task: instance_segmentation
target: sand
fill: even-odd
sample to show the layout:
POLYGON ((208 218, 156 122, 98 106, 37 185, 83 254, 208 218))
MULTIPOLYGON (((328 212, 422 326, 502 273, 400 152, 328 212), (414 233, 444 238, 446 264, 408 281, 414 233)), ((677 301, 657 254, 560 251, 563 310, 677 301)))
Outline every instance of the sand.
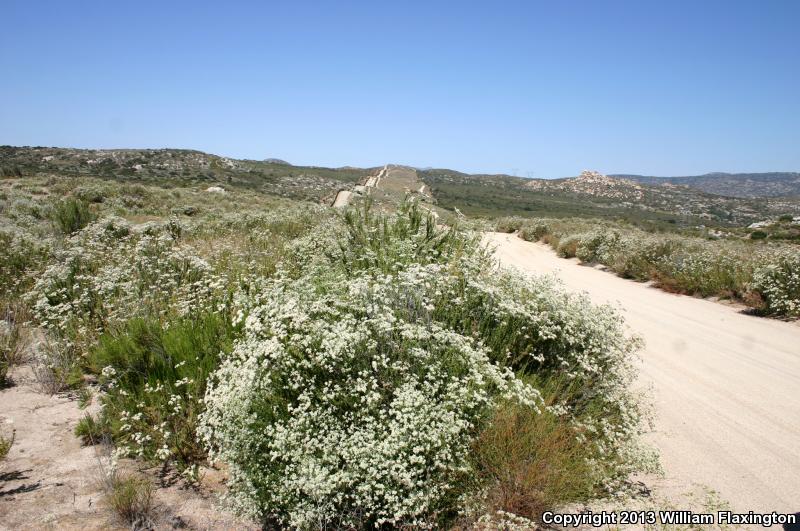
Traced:
POLYGON ((744 314, 741 307, 665 292, 643 283, 626 280, 595 267, 580 265, 576 259, 561 259, 544 244, 526 242, 511 234, 487 233, 485 241, 495 248, 500 263, 528 273, 557 273, 568 289, 586 292, 594 302, 619 306, 630 328, 647 342, 641 354, 639 386, 651 387, 656 416, 655 429, 647 438, 659 451, 666 475, 658 487, 681 492, 699 484, 717 491, 737 511, 800 512, 800 325, 744 314))
MULTIPOLYGON (((13 369, 14 386, 0 390, 0 429, 5 437, 16 431, 15 441, 7 457, 0 462, 0 530, 120 530, 131 529, 111 512, 105 502, 104 473, 111 450, 101 445, 84 447, 72 431, 85 412, 79 409, 76 398, 64 395, 50 396, 38 388, 29 365, 13 369)), ((222 508, 218 497, 225 489, 225 475, 215 469, 203 469, 201 485, 197 488, 188 488, 171 476, 161 477, 158 468, 141 471, 156 486, 153 515, 153 529, 164 530, 177 528, 195 530, 220 529, 255 530, 259 527, 244 519, 237 518, 222 508)), ((119 468, 130 473, 144 464, 124 459, 119 468)), ((96 414, 99 408, 96 402, 86 410, 96 414)))

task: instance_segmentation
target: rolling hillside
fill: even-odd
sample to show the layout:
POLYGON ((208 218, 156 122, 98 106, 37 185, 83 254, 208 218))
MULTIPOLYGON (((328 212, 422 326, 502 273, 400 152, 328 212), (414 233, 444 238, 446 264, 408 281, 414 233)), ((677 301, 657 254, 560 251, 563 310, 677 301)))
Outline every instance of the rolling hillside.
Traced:
POLYGON ((527 179, 505 175, 471 175, 450 170, 436 169, 419 172, 442 208, 458 208, 468 215, 486 216, 507 215, 569 217, 597 217, 690 226, 699 225, 741 225, 785 214, 800 214, 800 200, 792 198, 735 198, 706 193, 683 186, 669 184, 651 185, 586 171, 579 177, 553 180, 527 179))
POLYGON ((644 184, 655 185, 661 185, 668 184, 685 186, 708 193, 733 197, 753 198, 762 197, 800 196, 800 172, 738 173, 728 173, 716 172, 697 176, 671 177, 659 177, 636 175, 616 174, 611 177, 622 178, 644 184))
POLYGON ((0 176, 17 176, 39 174, 50 174, 60 176, 89 176, 109 179, 156 184, 164 186, 193 184, 204 185, 218 184, 239 187, 288 198, 317 201, 329 201, 339 189, 357 183, 371 173, 369 169, 347 168, 338 169, 315 167, 295 166, 277 159, 268 159, 264 161, 231 159, 192 150, 160 149, 89 150, 57 148, 0 146, 0 176))
MULTIPOLYGON (((608 176, 586 171, 580 177, 553 180, 527 179, 505 175, 472 175, 448 169, 406 169, 414 174, 412 181, 425 184, 431 202, 446 210, 458 210, 467 215, 486 217, 508 216, 596 217, 667 226, 741 226, 786 215, 800 216, 800 197, 734 197, 709 193, 667 181, 650 184, 648 178, 608 176)), ((377 172, 375 168, 329 168, 292 165, 279 159, 255 160, 238 160, 191 150, 158 149, 86 150, 60 148, 0 146, 0 176, 46 175, 56 177, 85 176, 136 183, 156 184, 163 187, 188 185, 238 187, 277 196, 330 204, 338 191, 352 189, 377 172)), ((790 174, 777 174, 785 177, 761 180, 762 188, 770 181, 774 194, 778 193, 778 182, 786 189, 792 187, 790 174)))

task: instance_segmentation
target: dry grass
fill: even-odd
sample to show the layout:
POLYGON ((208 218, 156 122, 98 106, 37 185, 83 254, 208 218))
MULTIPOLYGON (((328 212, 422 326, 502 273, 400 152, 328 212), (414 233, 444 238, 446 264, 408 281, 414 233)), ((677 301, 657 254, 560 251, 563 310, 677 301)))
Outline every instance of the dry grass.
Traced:
POLYGON ((14 430, 9 438, 3 435, 0 435, 0 460, 5 459, 14 443, 16 434, 14 430))
POLYGON ((566 258, 572 258, 576 256, 579 244, 580 244, 580 239, 575 237, 569 237, 560 241, 557 248, 557 253, 559 257, 566 258))
POLYGON ((76 366, 78 356, 73 348, 65 342, 55 337, 50 337, 41 344, 39 353, 33 367, 34 375, 41 392, 52 395, 62 392, 70 386, 70 380, 76 378, 76 366))
POLYGON ((154 488, 150 480, 143 476, 127 473, 112 472, 106 479, 106 488, 105 503, 122 522, 134 529, 146 529, 152 527, 156 519, 156 509, 153 496, 154 488))
POLYGON ((562 420, 547 412, 538 414, 528 408, 513 404, 506 404, 498 409, 489 425, 476 440, 473 448, 477 467, 488 487, 486 502, 490 514, 500 510, 537 521, 545 510, 553 509, 570 502, 586 499, 593 494, 594 476, 587 460, 589 456, 587 446, 578 442, 575 430, 562 420))
POLYGON ((3 320, 0 324, 0 389, 8 384, 8 372, 11 367, 15 365, 21 364, 24 358, 24 343, 20 325, 7 310, 3 320))
POLYGON ((6 304, 2 312, 2 319, 0 322, 0 386, 1 388, 6 380, 6 372, 10 367, 22 364, 25 360, 25 340, 21 323, 28 317, 26 309, 22 304, 17 302, 17 303, 6 304))

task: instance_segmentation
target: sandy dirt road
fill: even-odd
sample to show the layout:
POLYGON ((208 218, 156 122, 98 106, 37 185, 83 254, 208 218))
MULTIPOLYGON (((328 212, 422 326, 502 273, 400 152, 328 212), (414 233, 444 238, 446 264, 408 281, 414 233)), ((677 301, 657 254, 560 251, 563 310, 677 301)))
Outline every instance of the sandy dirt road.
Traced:
POLYGON ((654 432, 648 440, 658 448, 666 475, 660 488, 677 492, 698 484, 714 489, 738 512, 800 512, 800 325, 745 315, 737 308, 710 301, 667 293, 570 260, 560 258, 547 246, 524 241, 511 234, 487 233, 486 242, 493 247, 501 264, 529 273, 557 273, 568 289, 587 292, 596 303, 610 303, 621 308, 630 328, 645 339, 638 385, 651 386, 656 415, 654 432))

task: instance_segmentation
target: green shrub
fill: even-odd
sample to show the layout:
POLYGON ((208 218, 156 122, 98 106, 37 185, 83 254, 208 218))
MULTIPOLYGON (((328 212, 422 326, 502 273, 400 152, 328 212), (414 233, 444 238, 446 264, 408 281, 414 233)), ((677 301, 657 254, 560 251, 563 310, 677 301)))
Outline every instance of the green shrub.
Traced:
POLYGON ((436 219, 429 213, 424 214, 415 202, 410 201, 402 204, 399 208, 397 216, 390 221, 387 217, 372 212, 368 203, 361 208, 347 209, 345 216, 345 233, 336 241, 337 249, 327 253, 348 273, 364 270, 374 271, 382 273, 391 273, 401 267, 413 264, 420 265, 447 261, 476 247, 477 237, 468 237, 454 226, 448 229, 438 229, 436 219))
POLYGON ((546 279, 534 281, 495 272, 474 237, 455 230, 438 229, 407 204, 394 218, 359 212, 348 219, 347 231, 327 249, 327 260, 306 262, 298 277, 279 277, 267 283, 246 306, 245 333, 211 379, 200 429, 213 457, 228 464, 231 472, 231 500, 237 510, 275 525, 297 527, 445 526, 471 497, 480 496, 484 486, 477 486, 472 444, 500 404, 513 401, 527 417, 538 415, 542 405, 537 388, 557 379, 564 380, 551 404, 566 424, 579 421, 593 436, 582 441, 594 454, 592 485, 611 484, 643 465, 634 450, 640 427, 640 412, 630 391, 628 356, 636 344, 623 336, 619 317, 612 309, 597 309, 584 297, 565 294, 546 279), (535 386, 520 379, 527 373, 535 386))
POLYGON ((26 309, 20 304, 11 304, 5 310, 3 318, 0 322, 0 361, 5 362, 9 366, 18 365, 24 362, 25 356, 25 344, 23 337, 21 321, 26 317, 26 309))
POLYGON ((762 311, 767 314, 800 317, 800 251, 785 251, 772 258, 770 262, 757 268, 753 274, 750 289, 758 294, 763 304, 762 311))
POLYGON ((768 235, 765 231, 759 230, 757 230, 750 233, 750 239, 754 240, 765 239, 766 239, 768 235))
MULTIPOLYGON (((800 294, 796 293, 786 260, 791 263, 796 252, 791 246, 779 244, 771 245, 762 241, 750 242, 730 237, 713 240, 692 236, 648 232, 621 224, 613 224, 604 221, 537 219, 528 221, 528 227, 548 226, 548 230, 539 240, 549 245, 562 256, 571 256, 576 239, 580 240, 575 255, 584 262, 602 264, 621 277, 644 281, 653 280, 658 287, 668 291, 706 297, 711 296, 738 299, 765 314, 779 316, 794 316, 800 306, 800 294), (756 278, 755 271, 761 271, 756 278)), ((769 240, 790 239, 796 236, 794 228, 774 232, 769 236, 769 240)), ((536 235, 526 233, 524 226, 519 236, 533 241, 536 235)), ((759 240, 759 235, 755 234, 751 239, 759 240)))
POLYGON ((75 189, 75 196, 79 199, 85 202, 90 203, 103 203, 105 198, 104 191, 96 187, 80 187, 75 189))
POLYGON ((202 409, 208 375, 217 367, 220 353, 229 350, 237 329, 224 310, 220 312, 206 312, 164 322, 151 318, 135 318, 105 333, 91 352, 88 360, 92 370, 98 374, 107 392, 102 396, 103 412, 115 443, 125 453, 156 461, 172 461, 181 469, 205 458, 205 451, 196 436, 197 419, 202 409))
POLYGON ((538 241, 544 238, 548 233, 549 235, 551 229, 547 224, 541 223, 528 223, 523 226, 520 231, 520 236, 527 241, 538 241))
POLYGON ((676 239, 655 237, 642 237, 624 237, 618 246, 608 257, 607 266, 617 274, 625 278, 630 278, 641 281, 646 281, 656 278, 660 264, 667 262, 672 255, 681 249, 681 245, 676 239))
POLYGON ((499 231, 497 232, 511 233, 515 232, 521 229, 525 225, 527 221, 525 218, 517 217, 504 217, 498 219, 495 224, 494 230, 499 231))
POLYGON ((747 263, 736 256, 705 248, 685 247, 662 260, 659 264, 657 275, 659 285, 671 291, 703 296, 738 296, 744 293, 747 280, 750 276, 747 263))
POLYGON ((63 234, 67 235, 72 234, 83 228, 96 219, 95 215, 90 208, 88 202, 78 198, 73 197, 60 201, 54 205, 51 216, 56 228, 63 234))
POLYGON ((0 230, 0 296, 7 297, 13 300, 30 288, 35 276, 35 272, 41 270, 49 257, 50 251, 47 243, 24 231, 12 231, 0 230))
POLYGON ((618 249, 620 244, 620 234, 615 231, 608 231, 603 229, 599 229, 590 233, 583 235, 579 246, 575 255, 583 262, 588 263, 601 263, 606 264, 610 262, 613 255, 618 249))
POLYGON ((33 365, 34 376, 42 392, 53 395, 70 388, 78 388, 82 383, 82 363, 83 359, 75 344, 70 342, 62 337, 50 335, 37 351, 33 365))

